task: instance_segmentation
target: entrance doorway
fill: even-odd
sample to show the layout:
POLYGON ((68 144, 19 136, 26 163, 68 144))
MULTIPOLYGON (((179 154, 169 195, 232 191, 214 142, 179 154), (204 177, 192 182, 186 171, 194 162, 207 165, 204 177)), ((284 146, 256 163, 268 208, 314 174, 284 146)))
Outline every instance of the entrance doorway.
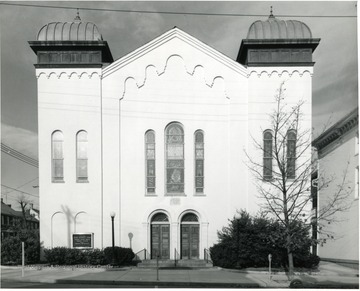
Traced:
POLYGON ((199 227, 198 218, 194 213, 189 213, 184 215, 181 221, 181 259, 199 259, 199 227))
POLYGON ((160 259, 170 259, 170 226, 168 218, 166 214, 162 213, 158 213, 153 216, 151 223, 151 259, 155 259, 159 256, 160 259))

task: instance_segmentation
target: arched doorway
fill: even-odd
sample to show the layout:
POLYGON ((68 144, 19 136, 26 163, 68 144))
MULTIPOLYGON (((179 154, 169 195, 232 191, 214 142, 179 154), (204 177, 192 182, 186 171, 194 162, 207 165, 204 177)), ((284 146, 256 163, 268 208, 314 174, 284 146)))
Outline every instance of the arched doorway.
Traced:
POLYGON ((158 255, 160 259, 170 259, 170 227, 169 220, 167 215, 163 213, 157 213, 152 217, 151 222, 151 258, 156 259, 158 255))
POLYGON ((181 222, 181 259, 199 259, 199 224, 197 215, 191 213, 187 213, 182 217, 181 222))

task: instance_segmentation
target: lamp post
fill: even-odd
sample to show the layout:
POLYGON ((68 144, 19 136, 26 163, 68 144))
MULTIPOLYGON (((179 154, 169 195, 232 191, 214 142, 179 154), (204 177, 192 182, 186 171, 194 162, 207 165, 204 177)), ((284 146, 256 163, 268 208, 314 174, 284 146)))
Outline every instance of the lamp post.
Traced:
POLYGON ((112 223, 112 264, 114 267, 115 263, 115 250, 114 246, 115 248, 114 232, 114 222, 115 212, 111 212, 110 214, 112 223))

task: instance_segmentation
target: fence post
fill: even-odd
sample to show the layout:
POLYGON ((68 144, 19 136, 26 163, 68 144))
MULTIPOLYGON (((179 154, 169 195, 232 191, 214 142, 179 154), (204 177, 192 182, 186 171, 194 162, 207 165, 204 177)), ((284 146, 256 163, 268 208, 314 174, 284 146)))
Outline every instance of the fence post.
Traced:
POLYGON ((146 249, 144 247, 144 260, 146 260, 146 249))
POLYGON ((272 255, 270 254, 268 255, 269 265, 269 281, 271 281, 271 265, 272 255))

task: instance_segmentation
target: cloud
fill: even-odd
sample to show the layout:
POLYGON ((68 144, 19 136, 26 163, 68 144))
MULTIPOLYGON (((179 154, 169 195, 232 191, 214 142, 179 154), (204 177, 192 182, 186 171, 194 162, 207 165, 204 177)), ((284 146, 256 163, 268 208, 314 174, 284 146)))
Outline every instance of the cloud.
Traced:
POLYGON ((35 132, 21 128, 9 125, 2 123, 1 129, 2 133, 2 142, 8 146, 24 154, 36 159, 38 158, 38 136, 35 132))

